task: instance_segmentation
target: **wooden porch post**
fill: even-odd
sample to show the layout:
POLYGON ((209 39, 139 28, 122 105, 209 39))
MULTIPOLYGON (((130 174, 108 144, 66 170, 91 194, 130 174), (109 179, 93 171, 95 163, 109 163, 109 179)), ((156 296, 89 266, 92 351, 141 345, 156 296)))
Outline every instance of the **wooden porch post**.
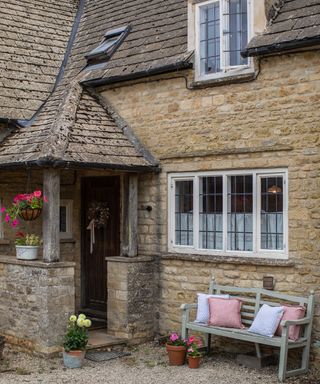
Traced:
POLYGON ((56 169, 45 169, 43 175, 43 194, 48 198, 48 203, 44 203, 43 214, 43 260, 46 262, 54 262, 59 261, 60 255, 60 170, 56 169))
POLYGON ((137 229, 138 223, 138 178, 137 174, 130 174, 128 175, 124 175, 123 179, 122 190, 122 227, 121 252, 121 256, 133 257, 137 256, 138 250, 138 233, 137 229))

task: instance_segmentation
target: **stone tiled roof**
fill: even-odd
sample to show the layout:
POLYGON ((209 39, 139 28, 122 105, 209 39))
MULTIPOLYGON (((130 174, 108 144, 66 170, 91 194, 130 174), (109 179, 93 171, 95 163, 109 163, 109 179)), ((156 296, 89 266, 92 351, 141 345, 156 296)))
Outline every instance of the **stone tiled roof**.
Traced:
MULTIPOLYGON (((128 126, 99 95, 88 89, 88 80, 103 79, 109 82, 123 80, 133 76, 145 76, 151 73, 182 68, 190 65, 190 54, 187 50, 187 0, 80 0, 80 9, 84 8, 62 80, 52 92, 53 84, 63 58, 74 15, 73 1, 5 0, 16 14, 15 6, 29 11, 30 22, 23 23, 23 18, 14 28, 13 57, 6 55, 6 75, 0 77, 0 81, 5 82, 7 76, 18 79, 14 82, 8 80, 4 92, 0 86, 0 103, 6 106, 6 117, 17 118, 29 118, 42 102, 47 99, 28 127, 16 129, 0 143, 0 167, 26 164, 55 164, 97 167, 147 169, 155 167, 157 163, 132 134, 128 126), (105 64, 87 68, 85 55, 98 45, 108 30, 131 25, 131 31, 109 61, 105 64), (14 69, 7 68, 11 57, 14 69), (25 77, 20 79, 19 68, 25 77), (19 108, 14 104, 18 100, 21 104, 19 108), (24 38, 25 46, 18 45, 24 38), (19 57, 19 48, 25 55, 19 57), (58 17, 53 15, 54 8, 58 17)), ((319 31, 320 0, 278 0, 284 4, 275 15, 265 33, 250 41, 248 54, 252 54, 261 47, 281 47, 278 43, 318 38, 319 31)), ((4 39, 0 36, 0 52, 8 46, 9 36, 4 39)), ((11 17, 11 13, 5 10, 6 18, 11 17)))
POLYGON ((187 0, 126 0, 101 0, 97 1, 88 0, 86 4, 83 16, 79 27, 79 31, 71 55, 68 76, 73 76, 83 69, 86 65, 85 55, 98 45, 106 32, 112 29, 128 25, 132 28, 130 33, 108 62, 101 68, 91 71, 87 71, 84 75, 86 80, 97 78, 107 78, 111 81, 133 74, 139 74, 179 63, 188 63, 189 55, 187 51, 187 0))
POLYGON ((320 43, 320 0, 282 0, 282 5, 278 12, 275 13, 275 17, 271 20, 270 24, 262 35, 254 37, 248 44, 245 54, 251 56, 292 49, 306 46, 315 45, 320 43))
POLYGON ((34 113, 47 98, 51 92, 65 54, 67 44, 77 9, 78 0, 0 0, 0 117, 15 119, 30 119, 34 113))
POLYGON ((94 96, 80 86, 76 80, 68 88, 64 89, 60 86, 49 99, 32 126, 23 128, 18 128, 0 144, 0 167, 11 167, 15 164, 44 165, 78 166, 83 165, 95 168, 100 167, 116 169, 137 169, 141 170, 155 166, 156 162, 139 144, 126 125, 110 106, 101 100, 99 94, 94 96), (52 117, 51 110, 55 110, 52 117))

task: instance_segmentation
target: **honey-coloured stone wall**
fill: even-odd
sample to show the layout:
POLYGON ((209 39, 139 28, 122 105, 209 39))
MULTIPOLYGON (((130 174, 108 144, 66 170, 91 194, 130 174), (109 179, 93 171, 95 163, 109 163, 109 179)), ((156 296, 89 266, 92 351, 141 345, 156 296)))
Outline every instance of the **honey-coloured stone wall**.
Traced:
POLYGON ((192 72, 176 73, 103 88, 101 92, 126 120, 139 139, 160 162, 161 173, 157 175, 143 175, 139 177, 139 254, 160 256, 159 276, 160 293, 158 302, 159 330, 162 335, 170 330, 179 328, 181 320, 180 303, 194 302, 197 292, 207 291, 211 275, 215 276, 218 283, 254 287, 261 287, 263 276, 274 276, 275 290, 305 296, 313 289, 316 293, 316 303, 313 333, 313 354, 320 357, 320 170, 320 142, 320 69, 319 64, 320 50, 263 58, 257 65, 258 71, 256 79, 251 81, 198 88, 192 88, 192 72), (248 259, 236 254, 232 259, 221 255, 205 256, 168 254, 168 175, 172 172, 262 169, 285 168, 288 172, 288 220, 289 248, 287 261, 248 259), (149 204, 154 208, 148 212, 142 208, 149 204))

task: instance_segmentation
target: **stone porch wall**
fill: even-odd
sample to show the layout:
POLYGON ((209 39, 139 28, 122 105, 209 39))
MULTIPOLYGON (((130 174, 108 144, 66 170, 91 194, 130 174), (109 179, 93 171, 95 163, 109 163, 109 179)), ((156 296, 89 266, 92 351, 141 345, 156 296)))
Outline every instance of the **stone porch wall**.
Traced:
POLYGON ((108 276, 107 281, 108 301, 107 305, 108 309, 108 333, 118 337, 129 339, 133 343, 138 343, 144 341, 153 339, 154 335, 154 314, 156 302, 155 298, 157 295, 157 283, 154 278, 155 266, 155 261, 149 257, 118 257, 116 258, 107 258, 108 266, 108 276))
MULTIPOLYGON (((160 294, 158 308, 160 319, 159 324, 160 334, 180 327, 180 314, 179 305, 183 302, 194 302, 197 291, 206 291, 212 274, 216 276, 218 283, 245 286, 262 286, 262 276, 271 275, 275 278, 275 290, 306 295, 313 288, 316 292, 316 302, 313 351, 320 355, 320 266, 319 262, 320 214, 319 130, 320 112, 319 106, 320 72, 319 62, 320 50, 266 58, 261 60, 259 73, 256 80, 244 83, 232 84, 189 90, 180 74, 172 74, 101 89, 102 94, 114 105, 122 117, 126 119, 135 133, 143 143, 160 161, 162 171, 160 175, 140 175, 139 180, 139 252, 146 255, 155 255, 161 257, 159 274, 160 294), (289 265, 261 263, 254 260, 232 263, 226 258, 197 258, 186 255, 185 259, 180 259, 175 255, 164 256, 168 254, 167 223, 167 192, 168 173, 174 172, 263 168, 281 168, 288 168, 289 220, 289 265), (150 213, 143 209, 149 204, 154 208, 150 213)), ((192 72, 184 72, 185 76, 192 80, 192 72)))
POLYGON ((74 277, 74 263, 64 262, 48 264, 38 261, 22 261, 9 256, 0 256, 0 329, 0 333, 5 336, 8 342, 21 349, 41 354, 49 354, 60 351, 67 324, 68 317, 74 312, 75 302, 74 277))

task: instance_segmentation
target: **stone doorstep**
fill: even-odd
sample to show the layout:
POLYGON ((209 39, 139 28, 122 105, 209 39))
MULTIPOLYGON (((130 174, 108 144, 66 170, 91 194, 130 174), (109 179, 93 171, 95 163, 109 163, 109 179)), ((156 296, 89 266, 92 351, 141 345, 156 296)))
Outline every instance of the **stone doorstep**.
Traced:
POLYGON ((109 351, 110 350, 121 350, 121 352, 128 343, 128 340, 123 338, 116 337, 111 335, 108 335, 106 330, 92 330, 90 331, 89 332, 89 340, 87 346, 87 350, 101 350, 101 351, 105 350, 109 351))

